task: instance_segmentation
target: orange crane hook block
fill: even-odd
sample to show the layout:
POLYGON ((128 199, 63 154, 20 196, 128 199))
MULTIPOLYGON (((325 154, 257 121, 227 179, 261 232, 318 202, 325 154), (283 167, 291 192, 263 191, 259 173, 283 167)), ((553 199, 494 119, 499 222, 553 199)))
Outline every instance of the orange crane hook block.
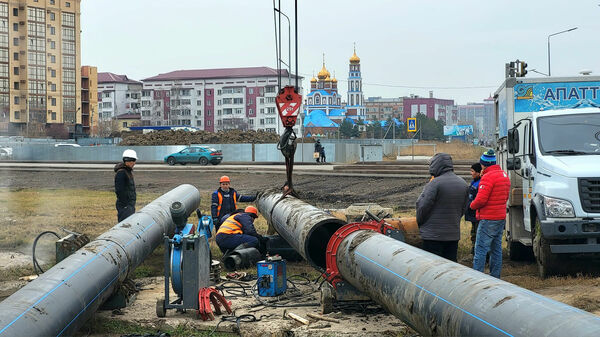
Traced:
POLYGON ((293 86, 287 86, 281 89, 275 100, 277 105, 278 110, 283 126, 291 128, 295 125, 301 104, 302 96, 298 94, 297 89, 293 86))

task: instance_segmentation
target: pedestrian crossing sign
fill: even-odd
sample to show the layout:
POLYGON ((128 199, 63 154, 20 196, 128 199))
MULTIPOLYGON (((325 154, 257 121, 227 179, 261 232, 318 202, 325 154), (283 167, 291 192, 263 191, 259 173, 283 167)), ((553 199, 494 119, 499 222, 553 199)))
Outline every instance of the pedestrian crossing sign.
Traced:
POLYGON ((417 130, 417 123, 416 118, 407 118, 407 131, 410 132, 416 132, 417 130))

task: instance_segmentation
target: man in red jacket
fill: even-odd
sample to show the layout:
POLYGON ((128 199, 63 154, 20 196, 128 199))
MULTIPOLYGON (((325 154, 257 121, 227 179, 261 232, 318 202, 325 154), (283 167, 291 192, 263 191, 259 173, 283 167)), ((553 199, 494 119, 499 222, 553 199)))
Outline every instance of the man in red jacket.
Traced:
POLYGON ((486 255, 490 252, 490 275, 500 279, 502 263, 502 239, 506 216, 506 204, 508 200, 510 188, 510 180, 507 174, 496 163, 496 157, 494 152, 491 148, 481 156, 480 161, 483 168, 477 195, 470 205, 471 209, 476 210, 476 218, 480 220, 477 232, 475 246, 475 254, 473 264, 473 269, 483 272, 485 267, 486 255))

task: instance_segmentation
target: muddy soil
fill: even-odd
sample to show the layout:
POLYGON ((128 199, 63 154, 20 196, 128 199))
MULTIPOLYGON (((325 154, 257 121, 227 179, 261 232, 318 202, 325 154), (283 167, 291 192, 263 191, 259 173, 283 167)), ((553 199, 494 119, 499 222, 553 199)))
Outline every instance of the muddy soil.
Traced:
MULTIPOLYGON (((374 202, 386 207, 391 207, 398 211, 414 210, 415 201, 428 179, 406 179, 379 177, 363 177, 300 175, 293 178, 294 185, 301 198, 318 207, 333 208, 344 208, 354 203, 374 202)), ((22 189, 24 188, 114 190, 114 171, 95 171, 0 171, 0 188, 22 189)), ((195 185, 201 192, 213 192, 218 186, 218 178, 224 174, 217 172, 171 172, 133 171, 138 193, 152 192, 161 194, 183 183, 195 185)), ((285 181, 285 175, 278 173, 260 173, 250 174, 244 172, 227 174, 232 180, 232 186, 241 193, 249 194, 276 186, 282 186, 285 181)))

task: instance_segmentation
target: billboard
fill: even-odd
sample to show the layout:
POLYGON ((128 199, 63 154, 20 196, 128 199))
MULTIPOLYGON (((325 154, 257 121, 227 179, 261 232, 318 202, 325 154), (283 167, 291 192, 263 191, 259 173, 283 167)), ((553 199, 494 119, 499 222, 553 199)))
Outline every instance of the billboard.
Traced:
POLYGON ((473 126, 471 125, 452 125, 448 126, 444 126, 444 136, 459 136, 472 135, 473 133, 473 126))
POLYGON ((543 83, 525 83, 515 85, 514 90, 514 112, 526 112, 570 108, 595 107, 600 107, 600 82, 545 82, 543 83))

